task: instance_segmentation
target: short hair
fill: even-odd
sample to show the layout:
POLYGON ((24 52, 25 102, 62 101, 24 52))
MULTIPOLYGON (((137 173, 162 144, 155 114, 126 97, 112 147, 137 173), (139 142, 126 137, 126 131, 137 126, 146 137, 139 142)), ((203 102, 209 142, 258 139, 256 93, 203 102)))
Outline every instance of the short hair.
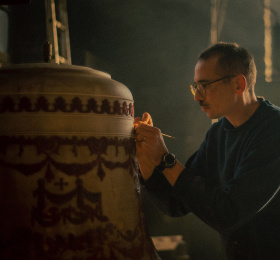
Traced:
POLYGON ((211 46, 205 50, 200 53, 198 60, 206 60, 212 57, 217 56, 219 57, 218 64, 216 68, 218 74, 221 74, 225 76, 230 75, 237 75, 241 74, 245 76, 247 82, 248 90, 253 93, 256 80, 257 71, 253 55, 247 50, 239 45, 235 43, 220 42, 211 46))

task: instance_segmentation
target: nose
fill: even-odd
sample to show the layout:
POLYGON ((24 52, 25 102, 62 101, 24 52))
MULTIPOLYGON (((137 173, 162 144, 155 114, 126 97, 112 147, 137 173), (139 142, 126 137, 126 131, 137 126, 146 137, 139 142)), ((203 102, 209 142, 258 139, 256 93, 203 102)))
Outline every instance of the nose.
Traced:
POLYGON ((195 92, 194 99, 196 101, 200 101, 205 99, 203 97, 198 90, 195 92))

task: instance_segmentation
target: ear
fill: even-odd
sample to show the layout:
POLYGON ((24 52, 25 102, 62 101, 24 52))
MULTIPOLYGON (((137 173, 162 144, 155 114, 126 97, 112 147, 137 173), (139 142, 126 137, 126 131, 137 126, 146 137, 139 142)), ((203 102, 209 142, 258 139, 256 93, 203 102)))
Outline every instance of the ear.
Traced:
POLYGON ((236 76, 236 94, 240 95, 243 94, 244 90, 245 92, 246 86, 247 84, 246 79, 244 75, 240 74, 241 75, 236 76))

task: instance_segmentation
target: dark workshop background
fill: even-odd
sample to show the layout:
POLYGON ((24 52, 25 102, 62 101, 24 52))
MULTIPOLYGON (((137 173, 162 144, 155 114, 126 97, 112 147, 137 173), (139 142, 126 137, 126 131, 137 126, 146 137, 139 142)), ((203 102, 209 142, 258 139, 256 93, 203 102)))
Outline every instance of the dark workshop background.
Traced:
MULTIPOLYGON (((211 0, 203 0, 68 0, 68 11, 72 64, 86 66, 107 72, 116 80, 127 86, 133 94, 135 105, 136 116, 141 116, 143 112, 148 112, 153 116, 154 125, 160 128, 162 132, 176 137, 176 139, 165 139, 170 152, 175 153, 179 160, 183 162, 199 147, 211 122, 193 100, 189 87, 193 80, 193 73, 198 53, 209 46, 210 42, 211 14, 211 0)), ((224 41, 236 42, 247 48, 254 54, 258 72, 256 88, 256 94, 263 96, 275 104, 280 106, 280 91, 279 87, 280 79, 280 27, 279 22, 280 4, 279 0, 271 0, 270 4, 272 28, 272 61, 273 67, 272 82, 265 82, 264 45, 264 0, 232 0, 227 2, 222 28, 219 40, 224 41)), ((32 0, 29 5, 10 6, 7 14, 0 9, 0 54, 12 64, 18 63, 43 62, 42 47, 46 39, 44 0, 32 0)), ((183 234, 191 259, 223 259, 223 253, 218 235, 195 217, 190 215, 183 218, 173 219, 163 215, 144 199, 147 224, 151 236, 183 234)))

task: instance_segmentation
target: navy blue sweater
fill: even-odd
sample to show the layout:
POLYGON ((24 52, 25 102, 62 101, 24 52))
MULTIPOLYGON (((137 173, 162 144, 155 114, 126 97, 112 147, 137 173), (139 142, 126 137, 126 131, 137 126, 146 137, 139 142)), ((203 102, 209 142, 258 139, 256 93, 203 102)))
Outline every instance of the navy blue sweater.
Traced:
POLYGON ((142 190, 162 211, 171 216, 182 216, 192 212, 210 226, 220 233, 224 242, 228 259, 280 259, 280 191, 278 191, 280 182, 280 109, 266 100, 259 99, 260 105, 252 117, 238 128, 234 128, 226 118, 220 120, 210 128, 200 148, 186 163, 186 167, 179 176, 173 188, 161 172, 155 169, 150 179, 142 184, 142 190))

